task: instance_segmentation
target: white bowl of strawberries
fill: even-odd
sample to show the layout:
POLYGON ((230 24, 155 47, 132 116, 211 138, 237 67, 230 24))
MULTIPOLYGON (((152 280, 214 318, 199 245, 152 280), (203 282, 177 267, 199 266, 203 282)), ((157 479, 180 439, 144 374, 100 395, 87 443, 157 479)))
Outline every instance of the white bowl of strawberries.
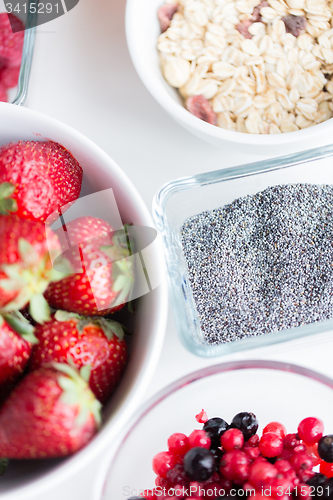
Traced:
POLYGON ((90 461, 111 442, 138 405, 154 371, 162 344, 167 314, 167 291, 159 241, 153 238, 152 221, 146 206, 129 180, 112 159, 88 139, 64 124, 27 109, 0 102, 0 347, 0 471, 8 466, 0 481, 0 494, 3 499, 27 500, 73 474, 90 461), (119 322, 120 318, 133 333, 129 342, 119 322), (126 309, 131 297, 135 299, 133 315, 126 309), (147 277, 147 283, 137 285, 141 277, 147 277))

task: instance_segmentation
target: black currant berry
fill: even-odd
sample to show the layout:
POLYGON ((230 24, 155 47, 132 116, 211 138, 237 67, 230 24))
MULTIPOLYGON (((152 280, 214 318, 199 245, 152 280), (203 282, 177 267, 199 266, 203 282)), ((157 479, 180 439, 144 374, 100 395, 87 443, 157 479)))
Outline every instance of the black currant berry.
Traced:
POLYGON ((324 497, 329 499, 333 499, 333 478, 329 478, 323 485, 322 484, 324 493, 323 495, 324 497))
POLYGON ((307 481, 305 482, 310 486, 314 486, 312 487, 316 488, 319 486, 323 486, 327 479, 327 478, 324 474, 318 473, 317 473, 307 481))
POLYGON ((321 459, 327 462, 332 463, 333 463, 333 435, 327 435, 322 437, 321 437, 318 443, 318 453, 321 459))
POLYGON ((222 450, 218 448, 217 449, 211 450, 211 454, 212 453, 214 457, 216 470, 219 470, 221 459, 223 455, 222 450))
POLYGON ((183 464, 185 472, 189 479, 196 481, 205 481, 211 477, 215 470, 215 460, 213 455, 210 451, 205 448, 199 447, 195 447, 188 451, 185 456, 183 464))
POLYGON ((204 424, 203 429, 209 436, 211 440, 211 449, 217 448, 221 446, 221 442, 220 440, 222 435, 229 427, 226 421, 219 417, 215 417, 210 419, 204 424))
POLYGON ((255 415, 252 413, 246 412, 242 412, 235 415, 231 423, 230 427, 237 428, 242 431, 245 441, 246 441, 257 432, 258 426, 258 422, 255 415))

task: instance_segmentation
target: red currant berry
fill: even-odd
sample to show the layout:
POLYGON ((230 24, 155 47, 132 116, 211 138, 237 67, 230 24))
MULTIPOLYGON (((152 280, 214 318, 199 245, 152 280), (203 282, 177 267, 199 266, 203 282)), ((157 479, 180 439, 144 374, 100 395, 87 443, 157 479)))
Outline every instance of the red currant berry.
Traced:
POLYGON ((167 479, 162 478, 159 476, 155 478, 155 486, 159 486, 157 487, 168 489, 169 484, 167 480, 167 479))
POLYGON ((194 430, 188 437, 188 442, 189 448, 202 447, 208 449, 210 448, 211 444, 211 440, 208 435, 204 430, 194 430))
POLYGON ((168 442, 168 447, 169 451, 173 452, 174 454, 182 456, 186 454, 186 453, 189 449, 188 439, 186 435, 181 433, 173 433, 169 438, 167 444, 168 442))
POLYGON ((312 469, 313 465, 312 458, 305 452, 299 452, 301 453, 296 453, 291 457, 290 462, 295 471, 298 472, 300 469, 305 470, 312 469))
POLYGON ((330 463, 323 461, 320 464, 320 473, 321 473, 329 478, 333 477, 333 463, 330 463))
POLYGON ((313 466, 319 465, 321 461, 321 460, 318 453, 318 443, 313 444, 315 445, 310 446, 306 446, 306 453, 311 457, 313 462, 313 466))
POLYGON ((307 483, 315 474, 316 473, 309 469, 305 470, 301 469, 297 472, 297 474, 299 478, 302 483, 307 483))
POLYGON ((323 434, 324 428, 323 422, 319 419, 314 417, 310 417, 303 419, 300 423, 298 427, 298 434, 301 440, 303 440, 306 444, 311 445, 318 442, 320 438, 321 438, 323 434))
POLYGON ((254 446, 256 446, 259 442, 259 438, 258 434, 255 434, 249 438, 247 442, 247 445, 254 446))
POLYGON ((245 446, 242 448, 242 452, 243 451, 248 455, 251 460, 254 460, 259 457, 260 453, 260 451, 258 447, 251 447, 245 446))
POLYGON ((263 434, 270 432, 277 434, 282 440, 286 435, 286 430, 284 426, 281 423, 273 421, 266 425, 266 426, 263 430, 263 434))
POLYGON ((292 482, 293 486, 294 486, 298 485, 300 481, 298 477, 296 476, 296 472, 291 468, 290 470, 286 471, 283 475, 284 477, 292 482))
POLYGON ((289 449, 293 450, 297 445, 301 444, 300 440, 298 438, 295 433, 291 434, 287 434, 283 440, 283 445, 285 449, 289 449))
POLYGON ((176 464, 176 458, 174 454, 168 451, 164 452, 160 452, 153 458, 152 467, 155 473, 159 476, 165 479, 166 477, 167 472, 173 468, 176 464))
POLYGON ((293 451, 295 452, 293 453, 302 452, 306 451, 306 445, 303 443, 299 443, 301 444, 296 445, 293 451))
POLYGON ((279 473, 283 474, 290 470, 292 470, 291 463, 290 465, 289 461, 281 459, 282 460, 277 460, 274 465, 278 471, 279 473))
POLYGON ((256 488, 260 488, 264 487, 268 479, 272 479, 276 477, 278 473, 278 471, 275 466, 270 463, 266 460, 257 459, 250 467, 249 482, 255 486, 256 488))
POLYGON ((220 472, 222 476, 233 481, 238 482, 244 482, 247 478, 249 474, 249 465, 250 461, 248 456, 244 452, 240 450, 233 450, 225 453, 221 459, 220 472))
POLYGON ((238 429, 236 428, 232 428, 226 431, 225 431, 221 437, 221 445, 223 446, 224 450, 229 451, 236 449, 240 449, 243 447, 244 441, 244 436, 242 432, 238 429))
POLYGON ((280 454, 278 458, 284 460, 291 460, 289 459, 293 456, 294 452, 292 449, 283 449, 282 453, 280 454))
POLYGON ((282 452, 283 448, 283 440, 276 434, 272 432, 266 432, 261 438, 259 442, 259 449, 262 455, 269 458, 273 457, 277 457, 282 452))

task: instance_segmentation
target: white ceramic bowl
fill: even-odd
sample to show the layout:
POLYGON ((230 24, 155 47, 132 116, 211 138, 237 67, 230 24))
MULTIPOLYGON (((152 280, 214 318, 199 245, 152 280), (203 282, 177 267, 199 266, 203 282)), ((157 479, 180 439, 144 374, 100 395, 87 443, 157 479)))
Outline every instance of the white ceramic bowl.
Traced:
MULTIPOLYGON (((142 400, 143 394, 153 374, 161 350, 167 318, 167 288, 165 283, 164 268, 159 240, 155 239, 154 243, 149 248, 149 272, 156 284, 161 283, 154 290, 139 299, 139 304, 137 309, 129 363, 119 386, 110 401, 105 407, 104 424, 94 439, 83 449, 67 459, 47 461, 24 461, 12 462, 0 482, 0 495, 2 500, 27 500, 41 494, 45 489, 53 488, 57 483, 66 479, 95 458, 103 450, 110 445, 142 400)), ((126 222, 131 221, 134 225, 154 227, 148 210, 140 196, 128 178, 112 159, 91 141, 76 131, 60 122, 31 110, 0 102, 0 145, 16 140, 52 140, 60 143, 71 152, 81 165, 84 171, 84 194, 100 191, 112 187, 122 219, 126 222)))
POLYGON ((162 75, 159 64, 159 60, 156 45, 157 38, 160 33, 160 28, 157 16, 157 9, 163 4, 165 0, 127 0, 126 15, 126 34, 128 46, 133 63, 142 81, 148 90, 157 101, 176 121, 198 137, 205 140, 214 145, 223 148, 228 143, 237 147, 237 151, 273 156, 277 156, 332 143, 333 119, 306 129, 289 133, 270 135, 256 135, 229 131, 209 124, 197 118, 184 108, 177 90, 169 86, 162 75))

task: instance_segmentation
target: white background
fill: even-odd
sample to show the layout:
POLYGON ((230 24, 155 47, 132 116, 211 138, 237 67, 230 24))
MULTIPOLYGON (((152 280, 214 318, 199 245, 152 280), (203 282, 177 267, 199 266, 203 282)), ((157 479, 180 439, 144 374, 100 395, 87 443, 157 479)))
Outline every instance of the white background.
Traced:
MULTIPOLYGON (((38 28, 34 60, 27 106, 63 121, 80 131, 98 144, 119 164, 136 186, 149 208, 155 193, 164 183, 175 178, 238 164, 247 163, 263 157, 237 153, 237 145, 232 148, 219 149, 202 142, 180 127, 160 108, 141 83, 132 65, 126 45, 124 25, 125 0, 80 0, 79 4, 69 14, 38 28)), ((245 358, 266 358, 289 361, 315 369, 333 377, 333 366, 332 362, 333 342, 330 334, 322 335, 267 348, 210 360, 198 358, 186 351, 179 342, 171 310, 164 345, 158 369, 147 393, 147 398, 163 386, 190 371, 225 360, 245 358)), ((106 459, 102 457, 80 473, 34 500, 91 500, 98 472, 106 459)))

